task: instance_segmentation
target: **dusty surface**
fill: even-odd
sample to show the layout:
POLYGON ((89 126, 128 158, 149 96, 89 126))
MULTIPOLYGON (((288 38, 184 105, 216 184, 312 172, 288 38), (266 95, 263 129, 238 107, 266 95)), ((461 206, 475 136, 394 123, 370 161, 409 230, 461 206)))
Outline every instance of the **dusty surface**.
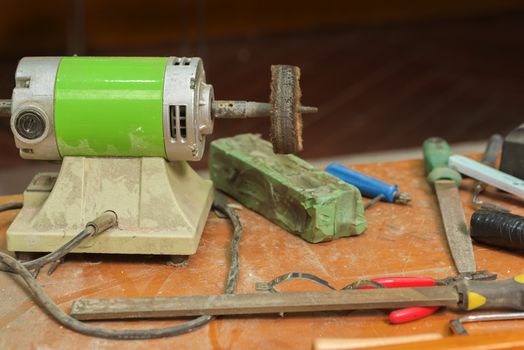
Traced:
MULTIPOLYGON (((379 276, 411 276, 444 277, 454 273, 439 214, 436 198, 425 180, 422 161, 359 165, 356 169, 384 180, 398 183, 401 190, 409 192, 414 201, 408 206, 381 203, 366 212, 370 228, 362 235, 314 245, 288 233, 247 209, 240 210, 241 219, 246 228, 240 244, 241 271, 237 292, 255 292, 255 282, 269 280, 281 274, 293 271, 309 272, 328 280, 333 286, 342 287, 355 279, 379 276)), ((386 313, 381 311, 355 312, 331 312, 306 315, 224 318, 213 321, 207 326, 180 337, 148 341, 118 341, 90 338, 62 328, 41 311, 16 280, 7 274, 0 274, 0 349, 74 349, 126 348, 191 349, 310 348, 314 337, 366 337, 440 332, 448 337, 448 321, 456 315, 448 311, 441 311, 431 317, 403 325, 388 325, 386 313)), ((227 269, 227 252, 231 230, 226 221, 210 214, 197 254, 191 257, 187 267, 176 268, 166 265, 162 259, 134 256, 78 256, 70 258, 50 277, 43 273, 38 279, 49 294, 66 312, 76 298, 143 297, 221 293, 227 269)), ((503 278, 524 272, 524 256, 476 245, 475 251, 478 267, 496 272, 503 278)), ((466 325, 471 334, 505 330, 524 330, 524 322, 512 321, 466 325)), ((114 328, 143 328, 169 325, 178 321, 143 321, 139 322, 101 322, 96 324, 114 328)), ((491 190, 489 198, 501 199, 500 203, 510 206, 517 214, 524 215, 523 203, 491 190)), ((282 290, 320 290, 318 286, 303 280, 281 284, 282 290)), ((4 233, 16 212, 0 213, 0 247, 5 248, 4 233)), ((462 194, 467 220, 474 210, 469 204, 472 181, 465 179, 462 194)), ((21 197, 3 197, 1 201, 6 202, 21 197)))

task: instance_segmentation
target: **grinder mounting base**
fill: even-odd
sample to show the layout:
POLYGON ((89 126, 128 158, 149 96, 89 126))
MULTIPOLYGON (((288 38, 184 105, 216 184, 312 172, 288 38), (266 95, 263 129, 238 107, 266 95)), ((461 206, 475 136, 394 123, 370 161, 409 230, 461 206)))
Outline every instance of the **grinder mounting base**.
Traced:
POLYGON ((88 222, 107 210, 113 210, 118 216, 118 227, 111 229, 99 236, 89 238, 74 250, 74 252, 95 253, 180 255, 195 254, 213 199, 213 187, 211 181, 202 179, 185 161, 166 162, 163 158, 148 157, 132 158, 64 157, 60 173, 41 173, 36 175, 24 193, 24 205, 21 211, 7 231, 7 246, 9 251, 24 252, 48 252, 57 249, 75 236, 88 222))

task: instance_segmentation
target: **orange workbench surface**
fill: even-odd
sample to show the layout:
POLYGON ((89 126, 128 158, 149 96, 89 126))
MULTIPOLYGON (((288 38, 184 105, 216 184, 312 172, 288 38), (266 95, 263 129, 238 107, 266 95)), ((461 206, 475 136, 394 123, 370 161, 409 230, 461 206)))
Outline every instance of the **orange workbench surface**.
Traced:
MULTIPOLYGON (((422 161, 413 161, 357 165, 355 169, 389 182, 397 183, 402 191, 409 192, 413 199, 409 206, 380 203, 365 212, 370 226, 363 235, 319 244, 310 244, 278 227, 250 210, 242 209, 239 214, 245 229, 240 244, 241 267, 237 292, 248 293, 255 292, 255 283, 270 280, 279 275, 293 271, 312 273, 329 281, 333 286, 340 288, 357 279, 384 276, 416 276, 441 278, 455 274, 446 241, 435 195, 425 179, 422 161)), ((451 337, 447 322, 458 315, 448 311, 441 311, 427 318, 403 325, 389 325, 384 311, 330 312, 284 316, 222 317, 191 333, 177 337, 143 341, 118 341, 87 337, 61 327, 37 306, 16 277, 0 272, 0 349, 92 349, 111 348, 200 349, 311 348, 314 339, 321 337, 335 338, 348 337, 383 337, 435 332, 451 337)), ((226 276, 231 229, 229 222, 210 213, 197 254, 190 257, 186 267, 167 266, 165 259, 147 256, 72 255, 50 277, 42 270, 38 279, 45 290, 64 310, 69 311, 72 301, 79 298, 143 297, 216 294, 222 292, 226 276)), ((518 341, 524 339, 524 321, 504 321, 465 325, 472 336, 444 339, 446 346, 463 346, 493 339, 518 341), (511 331, 520 331, 522 338, 511 331), (493 333, 493 337, 486 337, 486 333, 493 333)), ((524 256, 476 244, 475 251, 478 268, 498 273, 500 279, 524 273, 524 256)), ((96 324, 114 328, 145 328, 171 325, 181 321, 157 320, 125 322, 96 322, 96 324)), ((499 199, 518 214, 524 215, 523 203, 491 189, 484 198, 499 199)), ((322 286, 306 281, 290 281, 279 286, 281 290, 322 290, 322 286)), ((12 211, 0 213, 0 249, 5 250, 5 231, 17 212, 12 211)), ((470 204, 472 180, 464 180, 462 190, 462 198, 468 220, 474 209, 470 204)), ((21 196, 1 197, 0 202, 20 200, 21 196)), ((432 341, 433 345, 438 348, 438 341, 432 341)))

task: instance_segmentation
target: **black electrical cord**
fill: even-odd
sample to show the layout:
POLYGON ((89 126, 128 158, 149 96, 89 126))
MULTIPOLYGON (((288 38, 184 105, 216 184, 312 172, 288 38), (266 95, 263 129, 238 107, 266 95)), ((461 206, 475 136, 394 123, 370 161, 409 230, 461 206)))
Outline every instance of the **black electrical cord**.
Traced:
MULTIPOLYGON (((30 261, 22 262, 22 265, 29 270, 33 270, 33 276, 36 277, 43 266, 49 263, 58 261, 68 254, 84 240, 89 237, 103 232, 117 223, 117 217, 115 213, 111 211, 106 211, 94 220, 88 223, 83 230, 72 239, 56 250, 48 254, 36 259, 30 261)), ((1 266, 0 267, 0 271, 7 272, 13 272, 13 271, 1 266)), ((53 268, 49 268, 48 275, 55 269, 53 268)))
MULTIPOLYGON (((45 265, 60 259, 69 253, 85 239, 91 236, 95 233, 95 228, 91 226, 88 226, 78 234, 72 239, 62 246, 56 250, 46 255, 39 258, 21 263, 27 270, 34 270, 37 274, 40 269, 45 265)), ((4 266, 0 266, 0 271, 7 272, 16 272, 4 266)))
MULTIPOLYGON (((280 293, 274 287, 283 282, 297 279, 308 280, 324 286, 332 290, 337 290, 329 282, 315 275, 307 273, 297 272, 292 272, 285 274, 281 275, 268 282, 260 282, 256 283, 256 291, 268 291, 274 293, 280 293)), ((345 286, 340 290, 345 290, 358 289, 363 287, 384 288, 384 286, 377 282, 370 280, 359 280, 345 286)))
MULTIPOLYGON (((42 307, 61 324, 65 327, 86 335, 111 339, 129 340, 136 339, 150 339, 175 336, 190 332, 210 322, 215 316, 204 315, 187 322, 174 326, 162 328, 137 330, 115 330, 93 326, 75 319, 70 316, 60 309, 47 295, 36 281, 32 275, 24 265, 9 255, 0 252, 0 262, 7 266, 8 268, 21 276, 42 307)), ((239 259, 238 248, 240 239, 243 229, 240 221, 235 211, 229 207, 225 198, 222 194, 216 192, 213 204, 214 209, 219 211, 228 217, 231 221, 234 227, 234 231, 230 248, 230 255, 231 261, 225 289, 225 294, 232 294, 235 289, 239 272, 239 259)))
POLYGON ((23 204, 22 202, 10 202, 12 203, 1 204, 0 207, 0 212, 11 210, 13 210, 22 208, 23 204))

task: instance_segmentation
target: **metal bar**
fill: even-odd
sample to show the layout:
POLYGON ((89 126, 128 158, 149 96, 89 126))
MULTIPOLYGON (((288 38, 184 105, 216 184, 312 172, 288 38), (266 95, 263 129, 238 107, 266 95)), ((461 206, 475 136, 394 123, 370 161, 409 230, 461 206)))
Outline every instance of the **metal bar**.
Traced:
POLYGON ((470 235, 468 229, 458 189, 453 181, 449 180, 440 180, 435 182, 435 188, 444 225, 449 247, 456 267, 459 273, 470 273, 476 271, 476 264, 470 235))
MULTIPOLYGON (((245 101, 215 100, 212 104, 212 115, 216 118, 236 119, 239 118, 247 118, 270 117, 272 105, 268 103, 245 101)), ((299 106, 297 111, 303 114, 315 113, 319 110, 315 107, 303 106, 299 106)))
POLYGON ((205 315, 234 315, 332 311, 366 309, 389 309, 416 306, 457 306, 459 299, 456 289, 451 286, 439 286, 437 287, 411 288, 394 288, 388 289, 310 292, 270 293, 223 295, 171 297, 149 298, 99 299, 82 299, 74 301, 70 315, 80 320, 126 319, 149 318, 166 318, 205 315))
POLYGON ((498 155, 500 152, 504 140, 502 136, 498 134, 493 134, 489 139, 486 148, 482 157, 481 162, 486 165, 491 167, 495 167, 498 155))
POLYGON ((462 335, 467 335, 468 333, 462 324, 466 323, 479 322, 494 321, 511 320, 524 319, 524 312, 516 312, 512 313, 506 313, 486 314, 470 315, 455 319, 450 321, 450 327, 455 334, 462 335))
POLYGON ((368 202, 364 205, 364 209, 366 210, 373 206, 384 198, 386 197, 382 194, 379 194, 379 195, 375 197, 368 202))
POLYGON ((268 103, 262 103, 246 101, 227 101, 219 100, 213 102, 212 107, 212 115, 216 118, 240 118, 263 117, 268 117, 270 114, 271 105, 268 103))
MULTIPOLYGON (((502 147, 503 141, 503 137, 498 134, 493 134, 489 139, 486 148, 480 162, 488 166, 495 168, 498 155, 502 147)), ((472 203, 477 206, 485 209, 502 211, 503 212, 510 212, 510 210, 504 207, 497 204, 491 202, 483 201, 478 196, 485 190, 486 184, 480 181, 476 181, 474 185, 473 190, 472 203)))

